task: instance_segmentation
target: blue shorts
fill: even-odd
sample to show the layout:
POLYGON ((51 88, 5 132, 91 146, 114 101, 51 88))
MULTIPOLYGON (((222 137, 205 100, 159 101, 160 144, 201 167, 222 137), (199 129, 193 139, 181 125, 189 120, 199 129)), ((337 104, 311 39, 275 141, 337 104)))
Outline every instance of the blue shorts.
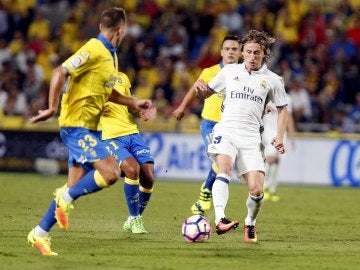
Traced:
POLYGON ((117 161, 119 163, 124 160, 130 157, 134 157, 139 164, 150 163, 155 163, 149 146, 145 143, 140 134, 136 133, 137 134, 132 134, 111 139, 105 140, 106 148, 113 156, 117 161))
POLYGON ((97 131, 92 131, 85 128, 60 128, 60 136, 62 140, 69 149, 68 167, 71 167, 79 163, 84 169, 88 170, 92 167, 91 163, 104 159, 110 155, 106 148, 104 143, 101 139, 101 132, 97 131), (87 166, 91 165, 91 167, 87 166))
POLYGON ((205 145, 207 150, 207 148, 208 146, 211 141, 212 132, 214 127, 217 122, 212 121, 205 119, 203 119, 201 123, 200 129, 201 135, 203 139, 205 145))

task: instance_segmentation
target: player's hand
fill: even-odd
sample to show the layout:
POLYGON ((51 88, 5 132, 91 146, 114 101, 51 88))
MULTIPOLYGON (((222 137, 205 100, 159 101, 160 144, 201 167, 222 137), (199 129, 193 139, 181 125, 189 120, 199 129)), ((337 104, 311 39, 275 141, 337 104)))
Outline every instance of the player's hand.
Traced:
POLYGON ((171 116, 175 118, 176 120, 181 121, 185 114, 183 109, 179 108, 176 109, 176 110, 171 113, 171 116))
POLYGON ((107 102, 106 102, 103 108, 103 116, 108 116, 111 111, 110 108, 110 104, 107 102))
POLYGON ((276 137, 272 139, 271 143, 280 154, 284 154, 285 152, 285 147, 282 140, 276 137))
POLYGON ((40 121, 44 121, 50 118, 54 115, 55 115, 56 111, 52 109, 48 109, 44 110, 40 110, 38 111, 38 115, 34 116, 29 119, 29 122, 33 124, 38 122, 40 121))
POLYGON ((196 81, 193 86, 195 90, 197 96, 201 99, 205 99, 211 96, 213 93, 208 87, 206 83, 202 80, 200 79, 196 81))
POLYGON ((141 111, 140 112, 140 118, 145 121, 152 120, 154 120, 156 118, 157 114, 157 110, 155 106, 153 105, 148 108, 141 111))
POLYGON ((277 111, 274 109, 274 108, 267 104, 265 107, 264 112, 264 114, 268 114, 269 113, 277 111))
POLYGON ((147 121, 148 120, 152 120, 156 118, 157 110, 155 106, 153 104, 151 100, 147 99, 137 99, 139 100, 135 100, 135 106, 134 104, 135 109, 136 109, 140 111, 140 116, 143 120, 147 121))

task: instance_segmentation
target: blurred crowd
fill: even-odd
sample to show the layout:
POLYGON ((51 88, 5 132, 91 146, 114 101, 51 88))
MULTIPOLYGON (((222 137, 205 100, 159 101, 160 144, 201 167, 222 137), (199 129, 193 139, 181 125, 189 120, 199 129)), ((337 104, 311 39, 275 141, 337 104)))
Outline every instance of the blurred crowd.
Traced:
MULTIPOLYGON (((158 109, 159 118, 167 119, 204 68, 219 62, 221 42, 226 35, 235 34, 241 37, 250 29, 264 30, 272 34, 277 40, 272 49, 273 55, 268 64, 270 69, 282 76, 293 103, 293 112, 298 131, 320 131, 359 132, 360 121, 360 2, 355 0, 202 0, 138 0, 130 1, 62 0, 58 1, 44 0, 0 0, 0 111, 5 115, 19 115, 28 117, 47 105, 47 96, 52 69, 60 64, 90 38, 98 35, 98 16, 104 8, 115 5, 125 7, 128 17, 128 32, 123 44, 118 50, 120 69, 130 77, 135 95, 140 98, 152 98, 158 109)), ((202 106, 197 100, 187 112, 188 117, 199 119, 202 106)))

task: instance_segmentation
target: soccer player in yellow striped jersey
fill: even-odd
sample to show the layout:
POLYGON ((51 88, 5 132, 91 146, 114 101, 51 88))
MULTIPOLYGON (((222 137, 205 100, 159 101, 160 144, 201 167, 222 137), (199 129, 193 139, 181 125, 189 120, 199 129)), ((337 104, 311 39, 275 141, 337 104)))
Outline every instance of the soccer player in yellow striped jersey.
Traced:
POLYGON ((55 115, 59 106, 60 97, 62 93, 61 109, 59 118, 60 136, 69 149, 68 166, 68 183, 54 192, 55 198, 51 202, 49 208, 40 222, 28 235, 28 241, 39 250, 42 255, 58 255, 51 250, 49 232, 56 222, 63 229, 67 229, 69 225, 68 219, 70 211, 73 207, 73 201, 80 197, 100 190, 115 183, 120 176, 120 169, 116 161, 107 150, 100 137, 100 133, 97 129, 104 105, 107 100, 111 100, 117 103, 134 106, 139 109, 151 107, 151 100, 139 100, 122 95, 112 90, 118 78, 116 50, 120 44, 126 32, 126 15, 124 9, 115 7, 104 10, 101 15, 99 24, 100 34, 95 38, 91 39, 73 55, 68 58, 63 64, 53 70, 49 92, 48 109, 40 110, 37 115, 30 119, 31 123, 46 120, 55 115))
MULTIPOLYGON (((115 158, 120 165, 121 170, 125 177, 124 182, 124 189, 125 197, 129 212, 129 216, 123 225, 123 229, 136 234, 147 233, 143 225, 142 214, 150 199, 153 189, 155 179, 154 174, 154 160, 149 147, 142 138, 136 124, 133 120, 134 115, 141 117, 138 112, 129 107, 111 102, 107 102, 106 107, 100 121, 100 128, 102 131, 102 138, 105 142, 108 150, 115 158)), ((113 89, 126 96, 132 96, 131 88, 131 84, 126 74, 119 72, 119 80, 113 89)))
MULTIPOLYGON (((229 35, 224 38, 220 52, 221 58, 220 63, 203 70, 199 77, 202 80, 206 83, 212 80, 215 76, 225 65, 239 62, 241 57, 239 37, 233 35, 229 35)), ((213 95, 203 101, 204 103, 201 115, 202 119, 201 126, 201 133, 206 149, 211 139, 212 130, 215 124, 220 121, 222 103, 224 98, 223 93, 218 93, 220 94, 213 95)), ((215 163, 213 163, 206 180, 201 186, 199 199, 191 206, 191 211, 195 214, 199 214, 203 215, 205 211, 211 209, 211 197, 212 199, 211 190, 217 173, 217 169, 215 163)), ((194 84, 189 90, 181 103, 178 107, 171 115, 180 121, 183 117, 186 109, 196 97, 196 93, 194 84)))

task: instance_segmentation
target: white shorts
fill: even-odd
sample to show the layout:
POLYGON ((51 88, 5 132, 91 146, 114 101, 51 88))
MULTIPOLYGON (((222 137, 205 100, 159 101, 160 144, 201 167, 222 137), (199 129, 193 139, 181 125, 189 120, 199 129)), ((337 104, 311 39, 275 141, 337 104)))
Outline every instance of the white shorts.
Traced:
POLYGON ((221 136, 221 138, 215 133, 212 142, 209 144, 207 153, 212 160, 216 161, 217 154, 225 154, 230 156, 235 166, 236 174, 239 179, 244 174, 251 171, 261 171, 265 172, 265 160, 263 150, 261 143, 255 144, 242 145, 236 144, 236 138, 231 138, 231 135, 226 136, 221 136))

